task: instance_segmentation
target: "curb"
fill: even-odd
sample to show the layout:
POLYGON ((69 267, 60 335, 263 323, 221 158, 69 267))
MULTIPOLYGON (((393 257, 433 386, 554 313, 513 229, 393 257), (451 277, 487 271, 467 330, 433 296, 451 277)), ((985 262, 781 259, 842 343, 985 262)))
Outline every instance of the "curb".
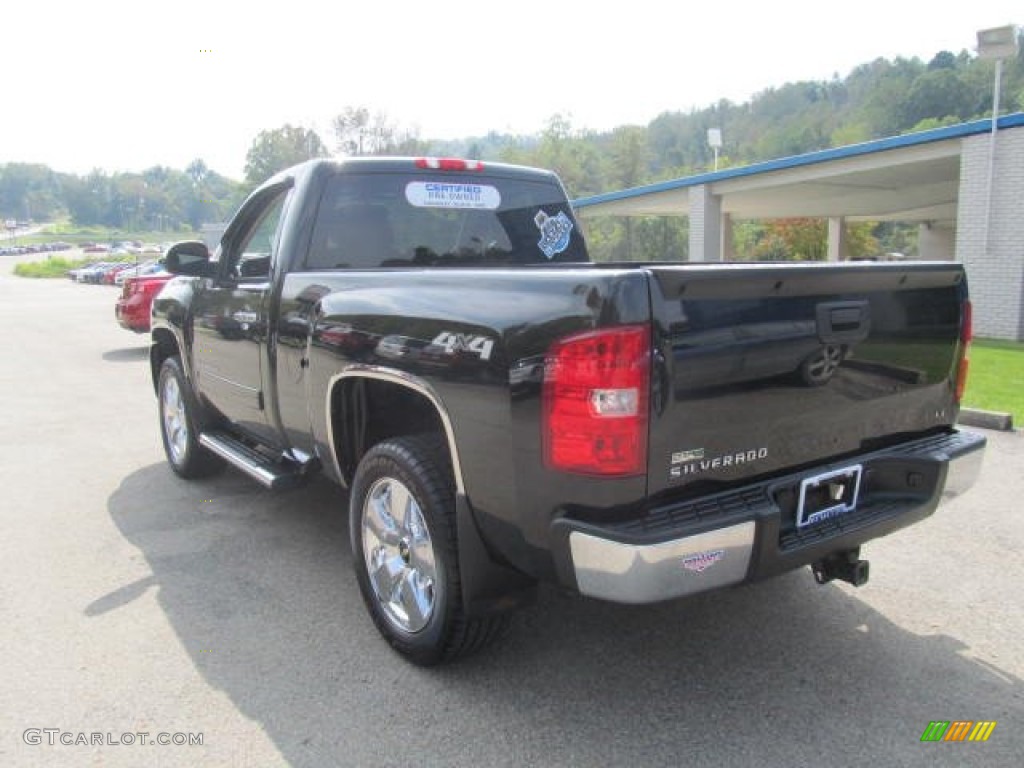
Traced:
POLYGON ((967 426, 1003 431, 1013 431, 1012 414, 969 408, 960 408, 958 423, 967 426))

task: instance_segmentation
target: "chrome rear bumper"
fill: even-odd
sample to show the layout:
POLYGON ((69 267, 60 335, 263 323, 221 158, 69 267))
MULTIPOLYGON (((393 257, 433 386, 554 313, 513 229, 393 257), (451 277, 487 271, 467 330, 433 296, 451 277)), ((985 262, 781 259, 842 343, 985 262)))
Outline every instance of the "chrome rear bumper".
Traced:
POLYGON ((748 522, 671 541, 648 545, 632 545, 604 539, 577 531, 570 534, 570 546, 579 589, 582 594, 621 603, 648 603, 705 591, 741 582, 747 573, 754 540, 755 522, 748 522))
POLYGON ((675 598, 767 577, 817 561, 915 523, 932 514, 942 498, 956 497, 972 486, 979 475, 986 441, 984 436, 963 430, 921 439, 718 494, 648 511, 644 517, 608 524, 562 518, 554 523, 563 582, 587 596, 623 603, 649 603, 675 598), (854 464, 864 466, 865 488, 855 509, 812 526, 798 527, 793 502, 787 507, 779 490, 788 490, 790 499, 806 478, 854 464))

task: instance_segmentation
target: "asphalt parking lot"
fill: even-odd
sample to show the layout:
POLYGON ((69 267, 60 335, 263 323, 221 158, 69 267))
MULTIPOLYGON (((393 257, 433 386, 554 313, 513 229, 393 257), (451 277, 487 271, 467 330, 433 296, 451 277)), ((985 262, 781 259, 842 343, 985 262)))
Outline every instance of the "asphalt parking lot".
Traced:
POLYGON ((0 263, 0 463, 4 535, 0 551, 0 766, 689 766, 1020 765, 1024 749, 1024 514, 1024 433, 992 433, 980 484, 920 525, 866 547, 873 574, 866 587, 816 586, 807 570, 761 584, 665 605, 638 607, 608 605, 543 589, 538 604, 518 615, 509 634, 491 649, 460 664, 429 671, 406 665, 381 641, 364 611, 352 573, 343 492, 323 482, 273 496, 233 471, 195 485, 177 479, 164 464, 146 358, 147 339, 120 329, 113 318, 114 288, 14 278, 7 259, 0 263), (921 743, 923 730, 934 720, 997 721, 986 743, 921 743), (203 744, 149 744, 163 734, 169 741, 199 734, 203 744))

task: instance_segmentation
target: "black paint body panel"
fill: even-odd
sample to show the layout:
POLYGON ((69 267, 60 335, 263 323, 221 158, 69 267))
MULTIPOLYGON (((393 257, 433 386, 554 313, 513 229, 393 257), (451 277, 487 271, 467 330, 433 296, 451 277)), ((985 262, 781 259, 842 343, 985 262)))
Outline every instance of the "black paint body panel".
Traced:
MULTIPOLYGON (((219 286, 216 278, 176 278, 154 301, 154 336, 172 334, 182 352, 189 378, 203 403, 209 386, 197 364, 197 346, 215 337, 217 345, 246 351, 217 359, 219 377, 259 388, 257 416, 233 427, 275 449, 318 456, 330 477, 345 483, 345 456, 335 464, 331 390, 342 377, 374 374, 414 383, 437 400, 450 422, 468 511, 490 556, 534 578, 560 579, 554 557, 553 522, 563 517, 600 524, 627 521, 659 508, 952 429, 957 414, 953 394, 966 285, 962 267, 955 264, 842 265, 560 264, 484 267, 392 267, 300 272, 311 243, 321 197, 332 175, 377 169, 414 174, 409 161, 311 162, 286 173, 292 187, 265 296, 243 309, 244 329, 229 317, 194 316, 192 307, 219 286), (554 341, 579 331, 646 322, 652 327, 652 385, 647 475, 601 479, 552 471, 543 465, 541 399, 545 356, 554 341), (808 384, 813 358, 827 348, 839 348, 835 370, 808 384)), ((536 172, 497 168, 517 178, 536 178, 536 172)))

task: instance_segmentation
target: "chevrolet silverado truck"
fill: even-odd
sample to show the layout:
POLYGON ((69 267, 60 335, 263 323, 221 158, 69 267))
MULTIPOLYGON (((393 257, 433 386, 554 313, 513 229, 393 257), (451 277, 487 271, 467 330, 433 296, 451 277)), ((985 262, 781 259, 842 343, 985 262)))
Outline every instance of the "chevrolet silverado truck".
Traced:
POLYGON ((745 583, 809 565, 819 583, 840 579, 859 586, 869 577, 860 546, 932 515, 942 497, 960 493, 975 481, 985 438, 954 428, 966 376, 971 317, 964 269, 959 263, 837 264, 592 263, 561 183, 548 171, 448 158, 358 158, 341 161, 314 160, 280 173, 255 190, 232 219, 214 253, 198 242, 178 243, 166 256, 172 278, 153 303, 151 366, 164 448, 173 472, 192 479, 231 464, 273 490, 319 473, 347 488, 351 548, 358 585, 376 628, 395 649, 420 665, 442 662, 487 644, 506 625, 509 611, 529 601, 542 581, 609 602, 650 603, 745 583))

